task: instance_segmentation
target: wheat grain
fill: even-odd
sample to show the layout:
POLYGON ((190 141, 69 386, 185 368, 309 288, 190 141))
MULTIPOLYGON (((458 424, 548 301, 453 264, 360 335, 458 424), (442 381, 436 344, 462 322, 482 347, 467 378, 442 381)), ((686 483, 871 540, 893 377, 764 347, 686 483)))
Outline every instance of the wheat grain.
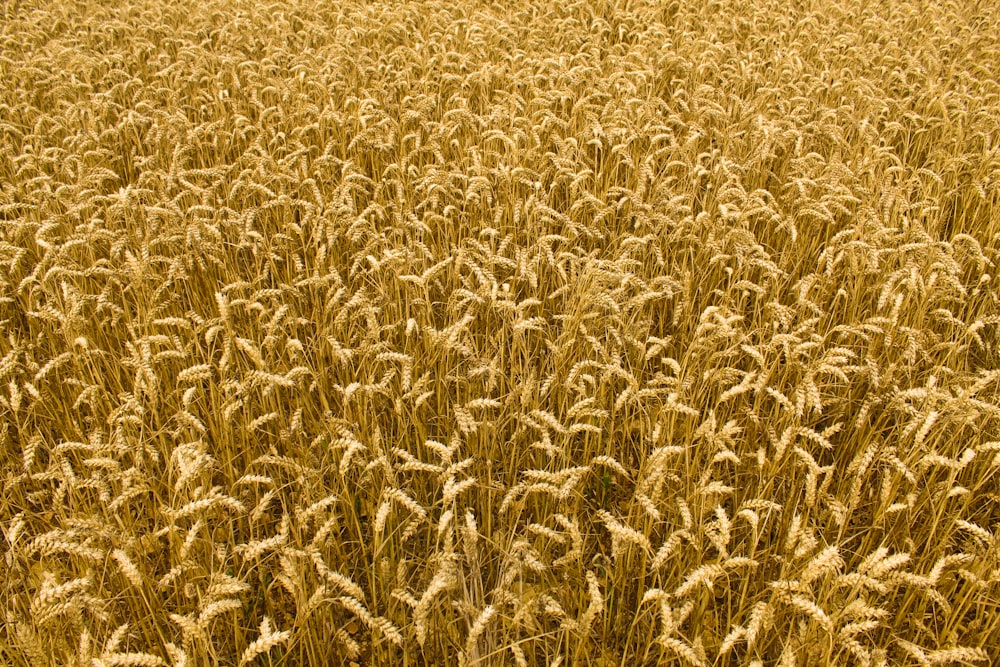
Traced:
POLYGON ((259 627, 260 636, 246 647, 241 656, 239 664, 244 665, 249 663, 255 658, 260 655, 266 654, 274 647, 282 643, 287 642, 291 635, 290 631, 284 631, 274 632, 270 619, 265 615, 259 627))
POLYGON ((7 4, 0 27, 5 85, 0 91, 0 447, 4 658, 33 665, 305 663, 554 664, 967 664, 1000 662, 991 611, 1000 595, 994 507, 1000 418, 997 136, 1000 15, 985 3, 834 0, 824 3, 523 2, 338 3, 334 8, 284 0, 265 6, 215 0, 184 7, 162 0, 129 0, 115 7, 67 2, 7 4))

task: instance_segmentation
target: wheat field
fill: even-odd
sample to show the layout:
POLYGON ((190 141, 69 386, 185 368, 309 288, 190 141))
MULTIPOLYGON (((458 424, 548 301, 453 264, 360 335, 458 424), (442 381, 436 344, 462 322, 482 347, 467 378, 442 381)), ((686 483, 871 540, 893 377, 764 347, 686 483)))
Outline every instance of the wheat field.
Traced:
POLYGON ((479 665, 758 667, 1000 665, 1000 7, 987 1, 847 0, 621 0, 304 2, 9 0, 0 13, 0 663, 13 666, 479 665))

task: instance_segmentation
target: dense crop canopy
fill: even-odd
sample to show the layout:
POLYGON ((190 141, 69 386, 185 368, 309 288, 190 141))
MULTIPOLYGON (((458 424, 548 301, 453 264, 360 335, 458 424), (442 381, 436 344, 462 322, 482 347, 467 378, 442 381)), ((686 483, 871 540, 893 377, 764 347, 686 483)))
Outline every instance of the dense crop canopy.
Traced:
POLYGON ((0 663, 12 665, 664 665, 765 667, 1000 664, 1000 10, 991 2, 725 0, 326 2, 10 0, 0 13, 0 663))

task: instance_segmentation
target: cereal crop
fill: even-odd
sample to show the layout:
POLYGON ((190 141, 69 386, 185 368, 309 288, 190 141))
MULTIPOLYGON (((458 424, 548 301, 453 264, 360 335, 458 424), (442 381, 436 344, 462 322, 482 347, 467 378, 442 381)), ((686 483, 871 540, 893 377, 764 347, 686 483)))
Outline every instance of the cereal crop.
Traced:
POLYGON ((6 0, 0 14, 0 664, 22 667, 318 665, 866 667, 1000 664, 1000 5, 983 0, 595 0, 254 2, 247 0, 6 0))

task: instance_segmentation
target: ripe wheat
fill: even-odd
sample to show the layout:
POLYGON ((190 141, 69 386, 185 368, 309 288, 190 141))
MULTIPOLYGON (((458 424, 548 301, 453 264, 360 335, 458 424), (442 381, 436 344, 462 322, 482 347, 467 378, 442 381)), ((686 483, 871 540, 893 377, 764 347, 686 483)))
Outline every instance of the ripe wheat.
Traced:
POLYGON ((976 0, 664 2, 660 0, 278 2, 135 0, 114 4, 21 0, 0 9, 0 548, 0 663, 14 665, 743 665, 1000 665, 1000 282, 1000 9, 976 0))

